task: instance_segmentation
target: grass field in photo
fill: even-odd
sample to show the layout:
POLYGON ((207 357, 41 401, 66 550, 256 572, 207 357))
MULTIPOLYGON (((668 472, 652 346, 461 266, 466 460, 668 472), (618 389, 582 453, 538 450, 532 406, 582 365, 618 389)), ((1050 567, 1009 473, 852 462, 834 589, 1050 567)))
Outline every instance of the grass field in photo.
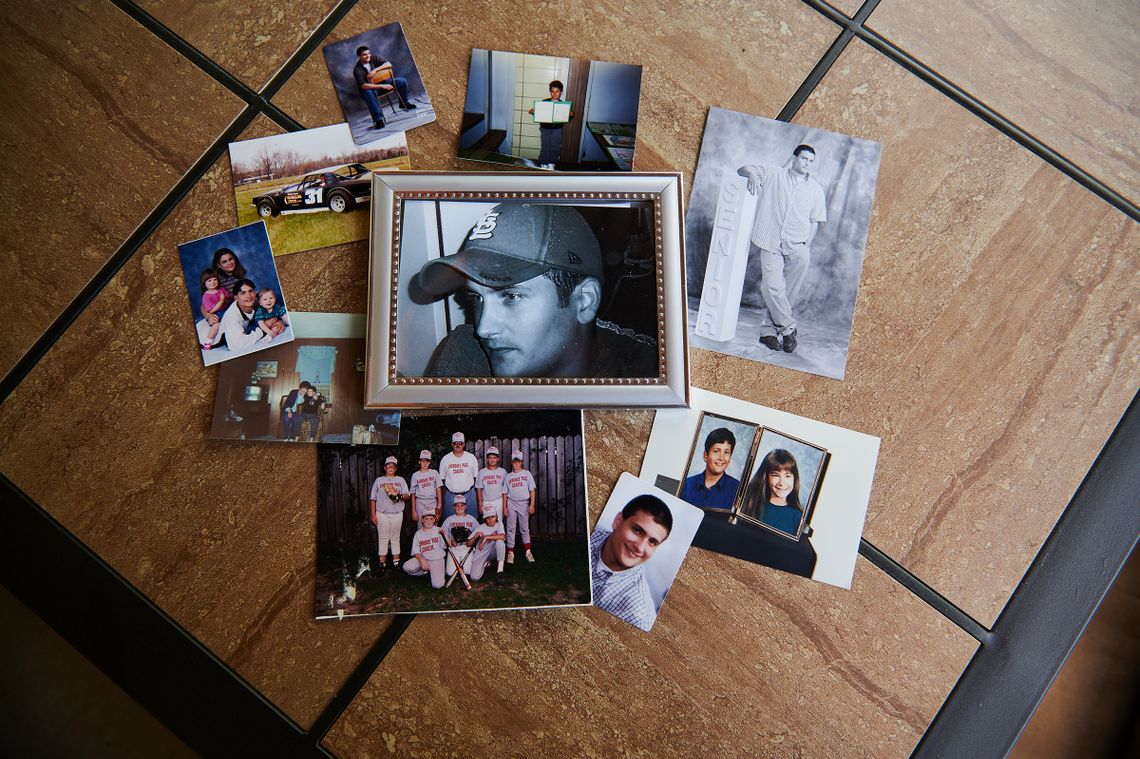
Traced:
MULTIPOLYGON (((274 256, 320 248, 368 238, 369 225, 368 204, 357 204, 352 211, 339 214, 329 210, 299 213, 284 213, 264 219, 274 256)), ((260 217, 252 202, 253 198, 299 181, 303 175, 285 177, 234 187, 239 226, 257 221, 260 217)), ((367 169, 411 169, 410 158, 405 155, 397 158, 363 163, 367 169)))

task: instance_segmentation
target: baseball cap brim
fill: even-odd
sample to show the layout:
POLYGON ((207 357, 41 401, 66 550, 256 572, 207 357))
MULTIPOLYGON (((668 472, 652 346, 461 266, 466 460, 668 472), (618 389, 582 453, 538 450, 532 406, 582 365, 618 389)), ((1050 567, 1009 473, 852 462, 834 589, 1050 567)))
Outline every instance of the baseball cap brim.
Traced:
POLYGON ((409 285, 409 294, 414 303, 425 305, 461 288, 468 279, 488 287, 500 288, 526 281, 542 274, 551 267, 547 264, 522 260, 491 251, 470 247, 455 254, 428 262, 412 279, 409 285))

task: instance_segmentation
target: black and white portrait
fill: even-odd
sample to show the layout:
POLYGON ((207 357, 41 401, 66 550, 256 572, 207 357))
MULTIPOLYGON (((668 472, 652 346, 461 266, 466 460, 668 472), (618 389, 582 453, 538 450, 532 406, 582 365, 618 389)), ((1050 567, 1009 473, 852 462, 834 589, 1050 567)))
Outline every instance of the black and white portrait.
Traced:
POLYGON ((696 347, 839 379, 843 379, 881 152, 880 143, 713 107, 709 112, 686 222, 690 339, 696 347))
POLYGON ((658 376, 657 315, 653 206, 651 201, 590 202, 505 200, 501 202, 410 200, 404 201, 397 330, 397 373, 407 377, 586 378, 654 377, 658 376))

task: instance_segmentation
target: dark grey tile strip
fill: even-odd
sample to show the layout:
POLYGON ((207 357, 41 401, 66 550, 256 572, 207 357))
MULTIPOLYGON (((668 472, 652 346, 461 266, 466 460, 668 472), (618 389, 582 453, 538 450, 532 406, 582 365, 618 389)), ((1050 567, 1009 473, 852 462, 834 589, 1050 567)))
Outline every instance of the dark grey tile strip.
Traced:
POLYGON ((313 739, 268 700, 6 478, 0 474, 0 583, 195 751, 204 755, 318 755, 313 739))
POLYGON ((860 542, 859 553, 897 582, 981 643, 988 643, 992 638, 991 632, 965 612, 864 538, 860 542))
POLYGON ((914 751, 914 757, 1002 757, 1008 754, 1140 539, 1140 405, 1135 398, 994 625, 992 638, 978 649, 914 751))

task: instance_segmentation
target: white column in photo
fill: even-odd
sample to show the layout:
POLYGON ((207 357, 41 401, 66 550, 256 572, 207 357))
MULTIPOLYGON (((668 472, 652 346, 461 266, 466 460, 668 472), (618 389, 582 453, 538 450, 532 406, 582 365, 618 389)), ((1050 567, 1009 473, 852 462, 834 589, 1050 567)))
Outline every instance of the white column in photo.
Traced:
POLYGON ((709 253, 695 330, 695 335, 719 342, 731 341, 735 337, 749 251, 751 226, 756 212, 757 198, 747 191, 747 178, 732 174, 721 185, 715 214, 709 253))

